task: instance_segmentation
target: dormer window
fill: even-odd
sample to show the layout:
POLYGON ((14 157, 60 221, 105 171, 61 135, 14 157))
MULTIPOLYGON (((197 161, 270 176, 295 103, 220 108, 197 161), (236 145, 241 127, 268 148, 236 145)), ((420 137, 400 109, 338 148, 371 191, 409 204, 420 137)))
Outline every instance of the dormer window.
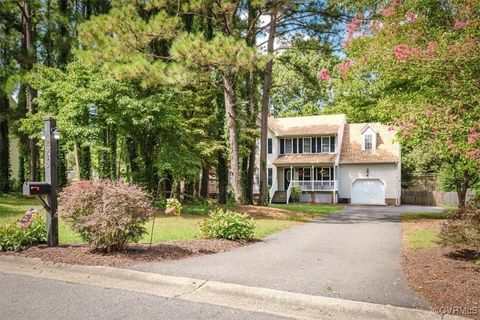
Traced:
POLYGON ((372 150, 373 146, 373 139, 371 134, 365 134, 364 137, 364 149, 367 150, 372 150))

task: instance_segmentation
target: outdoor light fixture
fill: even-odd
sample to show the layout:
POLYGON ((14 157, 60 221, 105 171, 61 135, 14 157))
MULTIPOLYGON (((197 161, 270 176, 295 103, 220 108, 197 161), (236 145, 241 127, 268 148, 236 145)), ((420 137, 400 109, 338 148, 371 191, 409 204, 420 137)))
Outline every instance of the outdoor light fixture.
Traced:
POLYGON ((61 132, 59 131, 55 128, 55 130, 53 132, 53 136, 55 140, 59 140, 61 137, 61 132))
MULTIPOLYGON (((55 129, 52 129, 51 133, 53 134, 53 138, 56 140, 62 139, 61 138, 61 133, 58 129, 54 128, 55 129)), ((41 133, 41 140, 45 141, 46 137, 45 133, 43 130, 41 133)))
POLYGON ((369 177, 369 170, 367 167, 366 172, 366 176, 369 177))

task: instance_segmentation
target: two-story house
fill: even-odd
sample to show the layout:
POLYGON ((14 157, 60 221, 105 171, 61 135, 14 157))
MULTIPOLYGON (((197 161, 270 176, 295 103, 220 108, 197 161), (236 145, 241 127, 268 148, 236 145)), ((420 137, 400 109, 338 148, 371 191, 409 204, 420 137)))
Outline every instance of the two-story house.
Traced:
POLYGON ((293 186, 300 186, 302 190, 301 202, 324 203, 383 204, 400 205, 401 183, 400 145, 395 140, 395 130, 379 123, 347 124, 345 115, 323 115, 319 116, 280 118, 268 118, 267 167, 270 201, 288 203, 293 186))

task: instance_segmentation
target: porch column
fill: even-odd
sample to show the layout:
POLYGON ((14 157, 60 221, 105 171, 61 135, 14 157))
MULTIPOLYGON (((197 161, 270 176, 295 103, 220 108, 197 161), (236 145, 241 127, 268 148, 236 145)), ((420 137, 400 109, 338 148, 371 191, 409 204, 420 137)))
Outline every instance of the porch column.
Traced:
POLYGON ((311 190, 314 191, 314 187, 315 175, 314 167, 312 164, 311 171, 311 176, 310 174, 311 180, 311 190))
POLYGON ((294 175, 293 170, 293 166, 290 166, 290 182, 289 187, 291 183, 292 183, 294 175))

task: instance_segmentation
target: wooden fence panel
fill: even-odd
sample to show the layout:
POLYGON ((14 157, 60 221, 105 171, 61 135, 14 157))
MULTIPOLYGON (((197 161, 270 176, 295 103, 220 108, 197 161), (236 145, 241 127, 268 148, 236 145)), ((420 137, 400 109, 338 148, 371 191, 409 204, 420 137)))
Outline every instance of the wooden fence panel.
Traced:
MULTIPOLYGON (((422 191, 402 190, 401 195, 401 203, 404 204, 416 205, 431 206, 439 206, 450 205, 454 206, 459 204, 457 192, 431 191, 422 191)), ((467 192, 466 200, 468 201, 474 195, 474 191, 469 189, 467 192)))

